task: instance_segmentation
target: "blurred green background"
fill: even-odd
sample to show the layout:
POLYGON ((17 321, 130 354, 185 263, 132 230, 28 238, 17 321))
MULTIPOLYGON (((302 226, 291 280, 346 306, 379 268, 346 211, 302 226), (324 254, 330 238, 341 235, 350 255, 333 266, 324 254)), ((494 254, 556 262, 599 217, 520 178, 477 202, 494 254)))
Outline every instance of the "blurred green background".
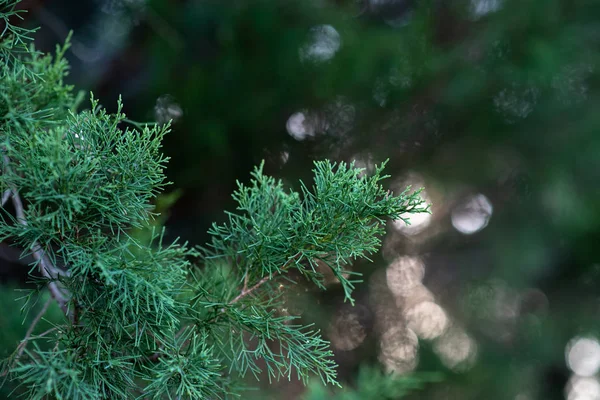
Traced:
MULTIPOLYGON (((67 55, 72 67, 69 81, 79 89, 91 90, 110 111, 122 93, 128 117, 141 121, 174 121, 173 130, 164 143, 164 152, 171 157, 167 174, 179 196, 165 214, 168 235, 203 244, 209 223, 223 219, 223 210, 234 208, 230 195, 237 180, 248 181, 251 168, 265 158, 267 171, 294 187, 299 179, 310 180, 312 161, 325 158, 356 162, 368 169, 389 157, 390 188, 401 190, 405 185, 424 186, 434 214, 416 216, 410 228, 390 222, 381 254, 371 263, 353 266, 365 274, 365 282, 357 291, 358 306, 349 308, 332 277, 329 292, 290 291, 290 310, 317 322, 332 342, 342 381, 350 388, 369 380, 357 372, 364 365, 402 374, 441 373, 442 379, 404 397, 419 399, 600 399, 600 289, 600 61, 600 0, 255 0, 237 1, 179 0, 24 0, 20 6, 28 11, 24 25, 40 26, 35 45, 49 52, 73 30, 73 45, 67 55)), ((25 286, 27 267, 17 262, 13 248, 1 247, 3 356, 15 348, 28 326, 12 305, 13 287, 25 286)), ((256 398, 302 398, 304 389, 296 382, 280 382, 270 387, 264 383, 256 398)), ((330 398, 327 391, 309 398, 330 398)))

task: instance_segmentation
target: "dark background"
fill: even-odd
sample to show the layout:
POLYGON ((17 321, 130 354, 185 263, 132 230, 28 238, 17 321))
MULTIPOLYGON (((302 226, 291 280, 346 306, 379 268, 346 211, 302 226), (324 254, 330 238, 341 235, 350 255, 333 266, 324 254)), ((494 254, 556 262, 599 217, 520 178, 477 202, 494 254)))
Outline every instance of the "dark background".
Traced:
MULTIPOLYGON (((163 147, 171 160, 166 174, 180 195, 165 215, 168 235, 203 244, 209 223, 223 219, 223 210, 235 208, 230 196, 237 180, 248 181, 250 170, 264 158, 267 172, 296 187, 298 178, 310 180, 312 161, 325 158, 356 162, 368 168, 388 158, 389 185, 398 191, 408 184, 425 187, 427 199, 433 204, 431 217, 418 216, 409 230, 390 223, 382 253, 370 264, 357 264, 354 268, 365 273, 365 284, 357 291, 358 307, 349 309, 333 281, 327 293, 315 293, 290 302, 295 310, 317 309, 312 316, 332 339, 342 379, 351 385, 359 365, 372 363, 400 373, 442 371, 444 379, 415 394, 415 398, 456 399, 600 399, 595 363, 600 366, 599 326, 600 240, 600 69, 600 2, 589 0, 530 0, 200 1, 169 0, 23 1, 20 6, 28 11, 24 25, 41 27, 36 36, 36 47, 50 52, 73 30, 69 82, 84 91, 93 91, 107 109, 114 110, 120 93, 129 117, 139 121, 175 121, 163 147), (412 330, 421 334, 418 351, 412 330), (419 280, 420 262, 425 268, 421 286, 419 280)), ((27 271, 4 246, 3 281, 11 287, 23 284, 27 271)), ((4 341, 9 347, 23 335, 6 330, 4 341)), ((280 383, 271 390, 276 398, 291 388, 280 383)), ((2 326, 12 326, 12 315, 0 318, 2 326)))

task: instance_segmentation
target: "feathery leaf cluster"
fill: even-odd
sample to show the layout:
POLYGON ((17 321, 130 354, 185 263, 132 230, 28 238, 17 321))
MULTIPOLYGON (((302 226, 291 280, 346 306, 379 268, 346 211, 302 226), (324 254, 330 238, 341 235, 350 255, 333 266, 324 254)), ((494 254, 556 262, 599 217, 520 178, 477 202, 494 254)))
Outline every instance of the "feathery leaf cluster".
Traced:
POLYGON ((258 363, 263 363, 270 379, 295 374, 304 381, 313 373, 327 383, 335 383, 335 368, 328 345, 312 327, 298 325, 294 317, 280 313, 284 306, 281 294, 284 282, 295 283, 289 273, 293 271, 318 287, 324 289, 324 268, 330 269, 343 287, 347 301, 353 302, 352 291, 359 275, 347 268, 353 260, 365 257, 378 249, 386 218, 398 219, 403 213, 428 212, 418 192, 407 191, 396 197, 381 186, 383 163, 371 177, 363 175, 364 171, 351 165, 320 161, 315 163, 313 188, 309 189, 301 182, 301 193, 285 190, 282 182, 264 175, 261 166, 255 170, 249 186, 240 185, 233 198, 238 202, 237 213, 228 212, 228 222, 222 225, 214 224, 211 230, 212 240, 203 251, 205 267, 194 274, 197 287, 212 289, 199 291, 192 302, 196 323, 210 330, 216 340, 215 347, 227 357, 232 369, 243 375, 248 371, 257 376, 263 371, 258 363))
POLYGON ((17 46, 28 41, 27 33, 9 24, 15 2, 3 1, 9 10, 0 15, 7 27, 1 39, 0 96, 2 171, 0 182, 5 193, 0 211, 0 238, 19 244, 35 260, 30 271, 41 292, 47 288, 66 316, 64 320, 48 332, 32 335, 46 308, 37 316, 23 341, 4 365, 5 375, 17 383, 17 391, 29 399, 139 399, 227 398, 239 392, 239 382, 248 372, 258 378, 264 373, 270 379, 319 376, 323 382, 337 384, 332 352, 318 330, 283 312, 285 288, 294 282, 294 274, 323 289, 323 267, 329 268, 340 281, 349 302, 358 276, 348 268, 354 259, 367 257, 378 249, 386 218, 399 219, 404 213, 429 212, 417 192, 394 195, 381 187, 383 164, 369 177, 353 165, 316 162, 313 188, 302 185, 299 193, 284 189, 283 183, 263 174, 262 166, 254 171, 252 184, 240 187, 233 195, 239 206, 224 225, 211 227, 212 240, 205 248, 195 249, 176 243, 164 243, 161 229, 153 230, 149 241, 136 239, 131 230, 150 226, 153 215, 149 203, 165 185, 163 169, 167 160, 160 152, 161 140, 169 125, 128 128, 119 101, 117 114, 107 114, 92 97, 90 111, 76 112, 78 100, 63 80, 69 68, 63 58, 66 46, 59 49, 55 57, 39 54, 30 46, 17 46), (191 264, 198 257, 201 264, 191 264))
POLYGON ((210 231, 214 238, 206 251, 206 258, 212 260, 226 257, 246 282, 255 282, 268 276, 283 273, 290 269, 294 269, 320 288, 324 288, 322 273, 319 266, 323 264, 330 269, 343 286, 347 299, 352 302, 353 281, 346 277, 355 275, 345 267, 355 259, 369 256, 378 249, 385 219, 399 219, 404 213, 427 212, 429 207, 424 206, 419 191, 410 192, 410 187, 397 197, 382 187, 380 181, 388 177, 382 174, 385 163, 376 168, 374 175, 370 177, 363 176, 364 171, 351 164, 322 161, 315 163, 313 188, 309 190, 301 181, 301 193, 286 192, 282 182, 263 175, 262 166, 254 171, 251 186, 240 185, 233 198, 238 202, 238 214, 228 213, 228 223, 222 226, 214 225, 210 231))

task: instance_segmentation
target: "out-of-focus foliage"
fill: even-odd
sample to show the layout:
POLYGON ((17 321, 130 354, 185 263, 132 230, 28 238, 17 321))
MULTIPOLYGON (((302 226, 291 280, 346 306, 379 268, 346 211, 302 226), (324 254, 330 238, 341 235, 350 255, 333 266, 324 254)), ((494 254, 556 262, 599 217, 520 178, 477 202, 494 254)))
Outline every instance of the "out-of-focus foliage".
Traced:
POLYGON ((427 383, 434 382, 440 378, 434 375, 428 376, 423 374, 416 376, 398 376, 391 374, 383 374, 379 369, 370 367, 361 367, 357 375, 355 387, 343 389, 329 390, 318 383, 313 384, 309 389, 308 394, 302 398, 305 400, 325 400, 329 399, 340 400, 357 400, 370 399, 393 400, 401 398, 413 391, 421 388, 427 383))

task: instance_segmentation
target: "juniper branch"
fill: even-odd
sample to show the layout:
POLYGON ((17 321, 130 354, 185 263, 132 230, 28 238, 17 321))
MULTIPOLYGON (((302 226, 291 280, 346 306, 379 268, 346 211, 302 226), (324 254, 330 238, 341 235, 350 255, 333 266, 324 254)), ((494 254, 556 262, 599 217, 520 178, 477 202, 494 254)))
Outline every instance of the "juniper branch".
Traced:
POLYGON ((44 337, 49 334, 61 328, 57 326, 50 328, 43 332, 37 335, 34 335, 36 336, 31 338, 40 338, 44 337))
POLYGON ((281 292, 267 284, 294 269, 318 287, 324 289, 323 276, 319 269, 325 266, 330 268, 343 286, 347 299, 352 300, 351 294, 355 283, 346 276, 354 274, 346 267, 353 259, 365 257, 379 248, 384 218, 398 219, 403 213, 430 212, 417 191, 412 193, 407 190, 397 197, 380 186, 382 164, 371 177, 363 176, 361 169, 344 163, 336 164, 325 161, 315 163, 315 185, 311 191, 301 184, 302 198, 298 193, 285 191, 281 182, 262 174, 262 165, 255 170, 249 186, 240 185, 233 198, 238 202, 237 213, 228 213, 228 222, 221 226, 214 225, 210 231, 213 239, 203 252, 205 267, 195 272, 199 293, 192 303, 193 310, 197 310, 196 329, 212 332, 216 347, 230 363, 230 372, 235 371, 242 376, 249 371, 258 378, 263 368, 269 379, 290 375, 293 370, 298 371, 298 379, 305 380, 309 373, 319 375, 324 382, 335 384, 335 366, 327 342, 322 339, 320 333, 307 326, 296 325, 294 317, 277 312, 284 306, 281 292), (256 359, 264 359, 265 367, 258 366, 256 359), (264 290, 264 296, 253 296, 258 292, 264 290), (252 301, 243 301, 252 296, 252 301))
POLYGON ((385 219, 398 219, 406 212, 428 212, 417 192, 394 197, 380 186, 382 164, 370 178, 352 164, 316 162, 314 184, 310 190, 302 183, 299 192, 284 189, 282 182, 262 174, 262 166, 254 171, 251 185, 240 185, 234 196, 239 206, 224 226, 213 225, 209 250, 196 251, 176 244, 163 246, 161 235, 153 231, 149 240, 140 240, 136 233, 146 228, 153 213, 149 204, 165 184, 165 159, 160 144, 169 127, 132 124, 139 129, 119 129, 126 120, 119 100, 116 114, 109 114, 92 97, 91 110, 76 112, 78 102, 63 81, 68 67, 63 57, 66 46, 58 50, 55 59, 24 45, 28 31, 11 30, 19 42, 0 42, 0 55, 10 56, 10 63, 0 64, 0 138, 5 169, 1 177, 4 204, 11 197, 17 218, 0 220, 0 238, 13 240, 29 250, 52 296, 69 319, 46 351, 34 340, 48 335, 52 329, 34 337, 33 331, 44 313, 37 316, 16 353, 29 355, 27 363, 19 359, 9 373, 20 383, 25 398, 124 399, 134 398, 224 398, 231 394, 231 381, 250 372, 258 377, 263 369, 269 379, 288 378, 295 372, 302 381, 315 374, 325 382, 337 384, 332 350, 316 328, 296 324, 295 317, 279 312, 284 305, 283 293, 270 283, 295 270, 318 288, 326 289, 321 268, 327 265, 338 278, 350 302, 354 285, 348 265, 358 258, 366 258, 379 248, 385 219), (200 256, 204 265, 192 267, 189 259, 200 256), (54 264, 65 263, 67 272, 54 264), (19 54, 14 55, 15 43, 19 45, 19 54))
POLYGON ((229 302, 229 306, 234 304, 245 297, 253 292, 263 285, 265 283, 269 281, 273 277, 269 276, 266 276, 263 278, 257 283, 251 287, 252 288, 242 290, 242 292, 237 296, 229 302))
MULTIPOLYGON (((244 280, 244 284, 240 294, 230 301, 229 300, 228 306, 233 305, 247 296, 254 292, 266 283, 274 279, 273 275, 268 275, 264 277, 258 282, 252 286, 253 287, 248 288, 249 276, 247 272, 246 272, 244 280)), ((298 254, 292 258, 279 270, 278 275, 286 271, 287 266, 298 256, 298 254)), ((185 325, 176 333, 175 337, 178 338, 191 326, 185 325)), ((150 360, 155 361, 160 357, 160 352, 155 352, 150 358, 150 360)), ((205 321, 205 323, 213 321, 219 317, 219 315, 214 315, 210 321, 205 321)), ((222 314, 226 312, 226 308, 221 308, 220 313, 222 314)), ((183 342, 185 343, 181 347, 185 347, 188 342, 183 342)), ((161 348, 162 351, 162 345, 161 348)))
POLYGON ((10 198, 12 193, 12 190, 11 189, 7 189, 3 194, 1 200, 1 206, 4 207, 7 202, 10 198))
MULTIPOLYGON (((45 303, 40 311, 36 316, 30 325, 26 333, 24 338, 17 348, 17 352, 15 358, 15 363, 21 357, 28 343, 35 328, 41 319, 47 311, 53 299, 49 298, 45 303)), ((47 334, 48 330, 47 332, 43 334, 47 334)))
MULTIPOLYGON (((228 304, 232 305, 236 303, 252 293, 258 289, 266 283, 274 279, 272 274, 267 275, 254 285, 248 289, 247 287, 248 281, 248 273, 246 273, 245 281, 244 286, 240 294, 230 301, 228 304)), ((300 254, 301 253, 297 253, 292 257, 275 273, 280 276, 282 273, 287 272, 287 269, 291 262, 295 261, 300 254)))
MULTIPOLYGON (((69 310, 67 305, 68 301, 67 297, 62 292, 57 283, 60 273, 50 260, 37 241, 33 241, 31 245, 32 255, 38 264, 40 273, 49 280, 48 284, 48 288, 52 296, 57 302, 62 311, 69 317, 69 310)), ((16 216, 19 223, 24 226, 28 225, 25 215, 23 203, 15 186, 10 189, 12 202, 15 209, 16 216)), ((4 167, 7 172, 11 173, 10 160, 7 155, 3 155, 4 167)))

